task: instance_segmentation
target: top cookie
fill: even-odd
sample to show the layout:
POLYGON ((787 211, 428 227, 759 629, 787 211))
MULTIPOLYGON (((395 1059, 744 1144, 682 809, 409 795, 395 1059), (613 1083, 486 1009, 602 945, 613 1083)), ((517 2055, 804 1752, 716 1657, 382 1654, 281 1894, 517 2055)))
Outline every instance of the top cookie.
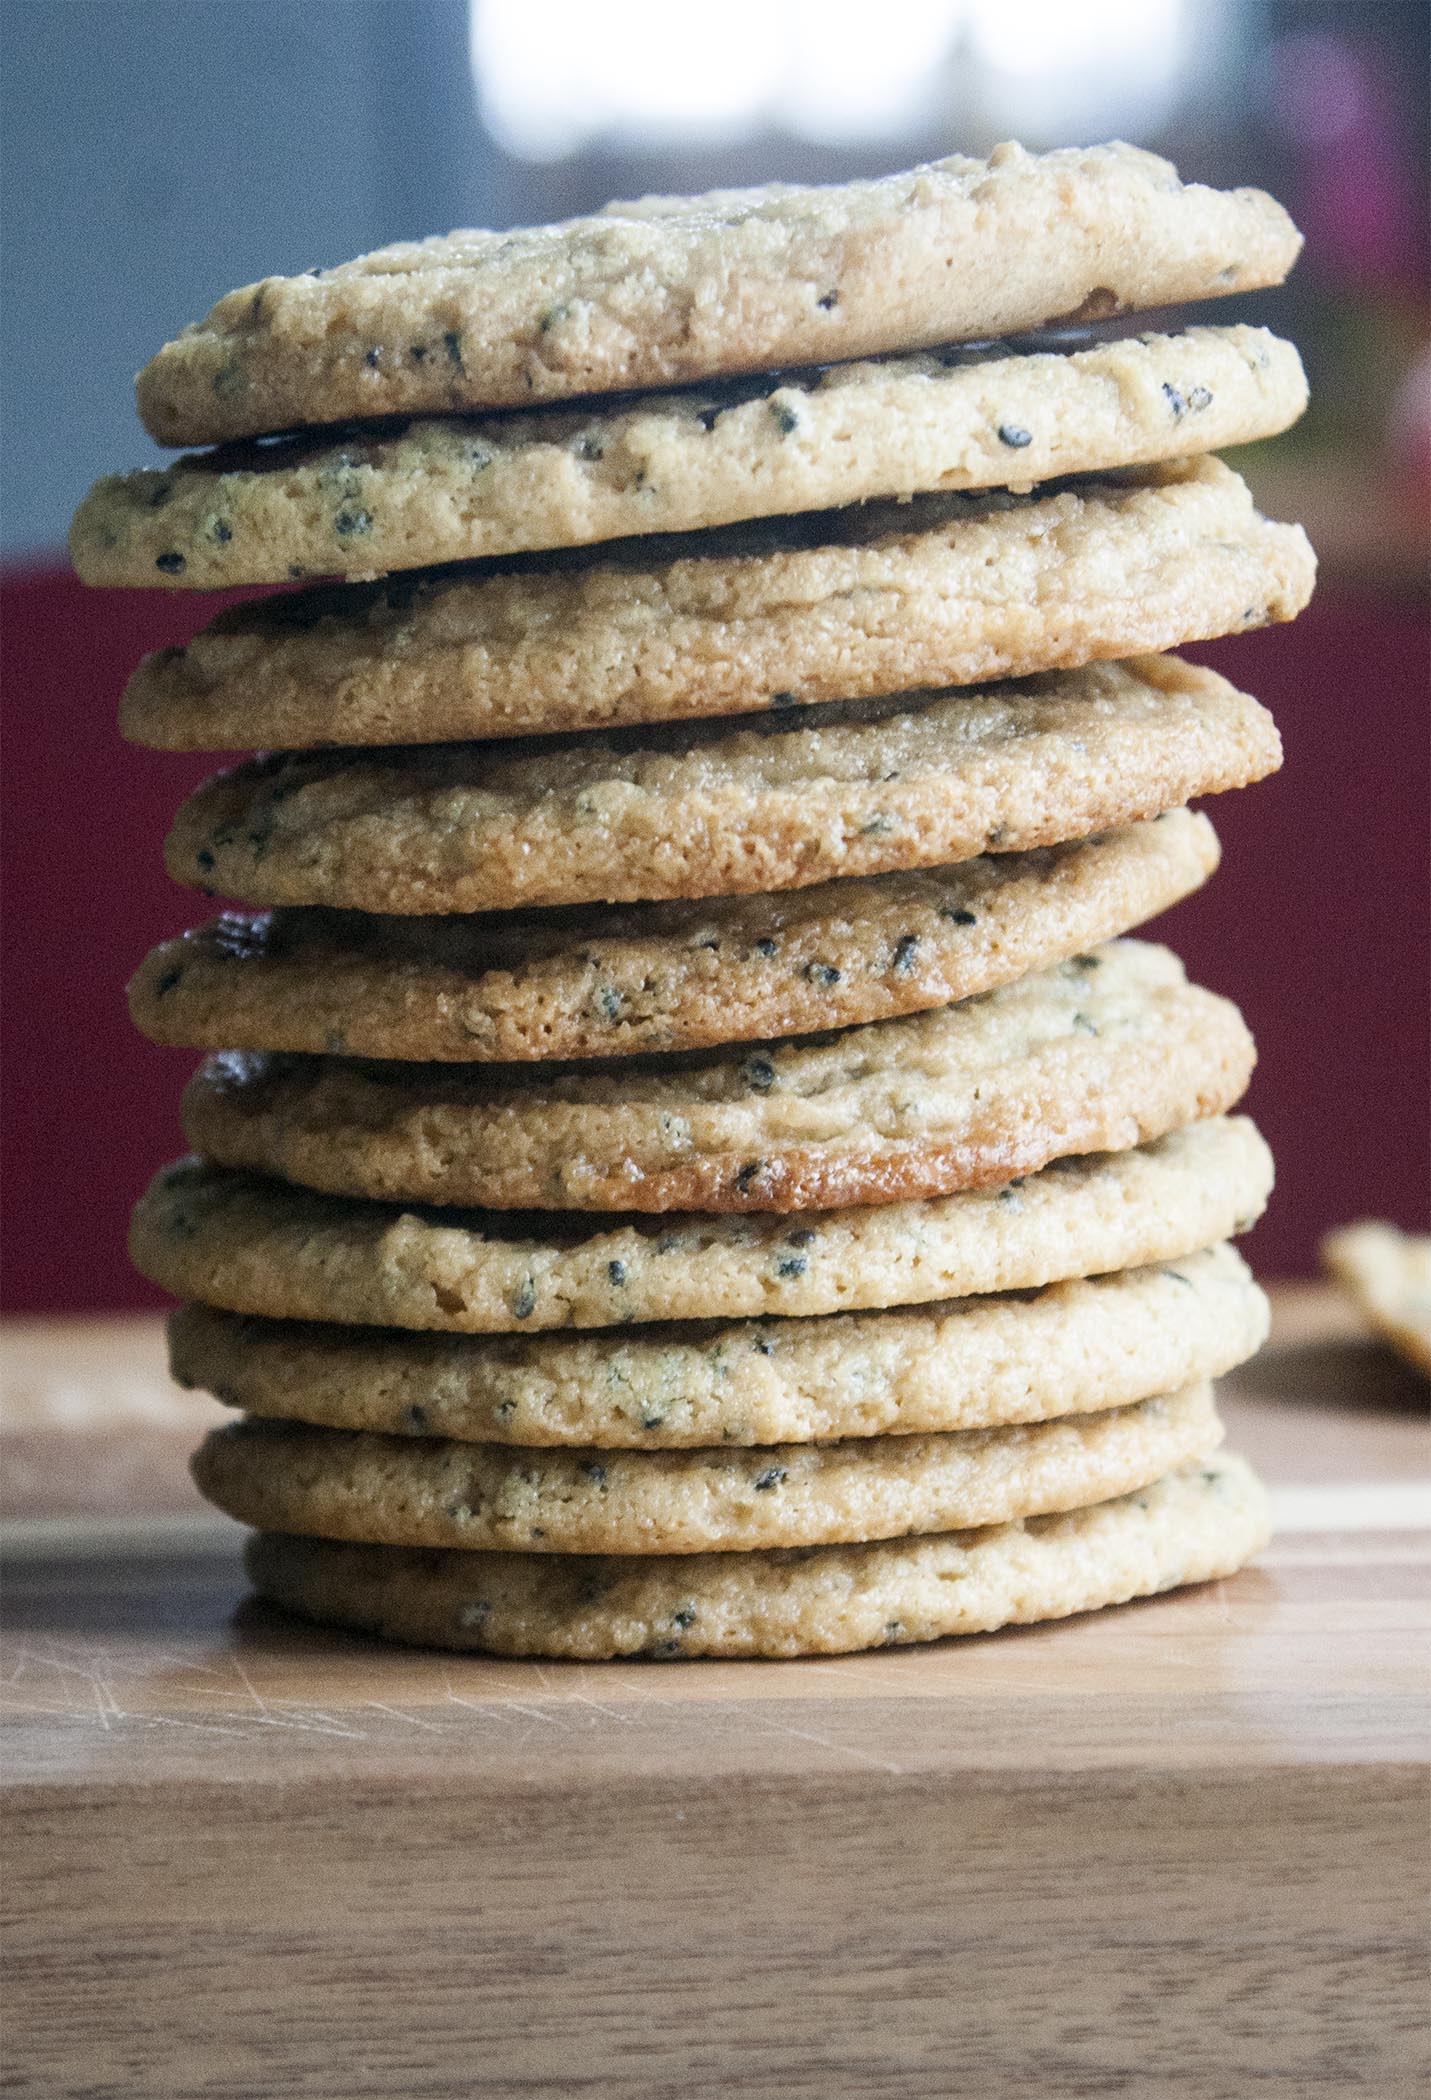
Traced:
POLYGON ((1010 332, 1062 315, 1100 315, 1234 292, 1281 281, 1299 253, 1300 237, 1283 209, 1262 192, 1182 185, 1171 163, 1120 143, 1031 155, 1015 144, 999 145, 987 161, 955 157, 884 179, 831 187, 782 187, 615 204, 593 217, 505 233, 472 230, 386 248, 329 271, 266 280, 231 293, 153 359, 136 382, 140 416, 160 443, 204 443, 347 418, 518 405, 1010 332))
POLYGON ((393 420, 188 454, 169 469, 105 477, 88 493, 71 526, 70 547, 77 571, 89 584, 213 588, 336 575, 358 579, 444 562, 696 529, 925 491, 1030 486, 1057 476, 1127 467, 1250 441, 1286 428, 1304 409, 1307 386, 1295 348, 1263 330, 1236 326, 1062 347, 998 344, 770 375, 684 393, 501 417, 393 420))

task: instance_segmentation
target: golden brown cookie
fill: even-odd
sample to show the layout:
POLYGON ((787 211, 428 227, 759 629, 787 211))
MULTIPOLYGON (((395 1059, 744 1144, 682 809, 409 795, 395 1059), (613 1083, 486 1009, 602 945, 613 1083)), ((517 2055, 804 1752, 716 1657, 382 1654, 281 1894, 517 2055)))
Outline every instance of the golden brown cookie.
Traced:
POLYGON ((1265 1545, 1270 1531, 1267 1497, 1245 1460, 1220 1452, 1131 1495, 1063 1514, 905 1540, 767 1552, 637 1558, 483 1553, 361 1545, 265 1532, 249 1543, 247 1570, 262 1596, 304 1616, 423 1646, 593 1660, 628 1654, 659 1658, 828 1654, 970 1634, 1069 1615, 1233 1573, 1265 1545))
POLYGON ((139 1271, 176 1295, 247 1314, 461 1333, 508 1333, 657 1321, 815 1315, 1019 1289, 1177 1258, 1248 1228, 1261 1213, 1272 1185, 1271 1155, 1249 1120, 1210 1119, 1130 1152, 1061 1161, 1023 1180, 940 1199, 823 1214, 808 1220, 743 1215, 590 1221, 570 1214, 523 1215, 414 1209, 332 1197, 187 1159, 160 1171, 134 1212, 129 1249, 139 1271))
POLYGON ((984 161, 957 155, 896 175, 830 187, 786 186, 614 203, 595 216, 503 233, 471 230, 385 248, 334 268, 267 280, 231 293, 153 359, 136 382, 143 422, 161 443, 199 443, 349 417, 509 406, 971 337, 1003 335, 1056 317, 1169 305, 1280 282, 1299 253, 1301 238, 1282 208, 1258 190, 1219 191, 1180 183, 1171 163, 1121 143, 1035 154, 1005 142, 984 161))
POLYGON ((705 1554, 860 1541, 987 1524, 1084 1506, 1149 1485, 1172 1469, 1208 1455, 1222 1439, 1210 1386, 1203 1384, 1128 1406, 1034 1424, 819 1445, 781 1445, 757 1451, 529 1451, 432 1438, 407 1439, 250 1418, 210 1431, 191 1466, 201 1493, 228 1514, 259 1529, 391 1545, 542 1553, 705 1554))
POLYGON ((264 758, 214 777, 180 808, 165 850, 174 879, 255 905, 323 904, 405 915, 766 892, 837 879, 954 863, 987 851, 1017 851, 1079 838, 1263 776, 1280 765, 1281 745, 1268 712, 1213 672, 1165 656, 1053 674, 1014 685, 834 706, 801 714, 790 728, 768 715, 742 724, 674 725, 606 736, 264 758))
POLYGON ((1182 810, 1084 842, 969 860, 951 869, 837 882, 764 896, 534 914, 401 918, 297 907, 254 918, 231 912, 150 952, 128 990, 134 1023, 154 1041, 212 1049, 324 1052, 388 1059, 475 1062, 607 1057, 799 1034, 890 1017, 969 997, 1098 944, 1165 909, 1207 879, 1219 854, 1208 819, 1182 810))
POLYGON ((74 518, 69 543, 77 572, 90 584, 201 589, 339 575, 357 579, 453 561, 714 526, 932 490, 1015 487, 1211 451, 1284 430, 1306 407, 1306 383, 1295 348, 1264 331, 1241 327, 1096 343, 1070 350, 1013 350, 1007 345, 848 365, 570 411, 359 426, 186 455, 169 468, 105 477, 87 495, 74 518))
POLYGON ((630 1059, 605 1067, 497 1069, 224 1052, 208 1058, 185 1091, 182 1117, 189 1145, 216 1164, 265 1172, 328 1193, 412 1202, 605 1211, 809 1211, 906 1201, 1004 1182, 1072 1154, 1124 1150, 1231 1107, 1245 1089, 1254 1061, 1252 1040, 1232 1003, 1191 985, 1168 948, 1127 940, 1016 981, 975 1000, 809 1040, 727 1049, 676 1060, 630 1059))
POLYGON ((1301 529, 1261 519, 1243 482, 1218 460, 1201 458, 1045 491, 923 497, 673 539, 646 538, 603 549, 599 559, 547 557, 270 596, 226 611, 190 644, 146 657, 132 677, 120 710, 123 733, 136 742, 174 749, 294 748, 477 739, 733 714, 1014 676, 1150 651, 1294 616, 1309 596, 1315 563, 1301 529))
POLYGON ((169 1319, 170 1374, 186 1389, 203 1388, 250 1414, 338 1428, 516 1446, 670 1449, 707 1445, 742 1447, 981 1428, 1121 1406, 1222 1374, 1259 1349, 1267 1333, 1267 1303, 1241 1259, 1225 1242, 1169 1263, 1051 1284, 1039 1291, 966 1298, 903 1310, 743 1322, 678 1322, 575 1335, 454 1336, 262 1319, 190 1303, 169 1319))

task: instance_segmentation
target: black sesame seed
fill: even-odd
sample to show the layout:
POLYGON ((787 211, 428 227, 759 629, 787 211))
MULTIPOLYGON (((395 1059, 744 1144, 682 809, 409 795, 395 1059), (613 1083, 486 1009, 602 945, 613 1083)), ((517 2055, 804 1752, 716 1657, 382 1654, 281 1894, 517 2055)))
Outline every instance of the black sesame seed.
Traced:
POLYGON ((198 850, 195 857, 197 867, 203 872, 212 872, 216 865, 215 857, 212 851, 205 847, 198 850))
POLYGON ((1032 434, 1027 428, 1011 423, 1005 423, 998 426, 997 434, 1001 444, 1014 449, 1024 449, 1032 443, 1032 434))
POLYGON ((176 575, 184 573, 187 565, 184 555, 176 550, 167 550, 156 557, 155 567, 163 573, 176 575))
POLYGON ((772 1357, 775 1352, 773 1343, 764 1335, 757 1335, 754 1339, 752 1345, 755 1352, 767 1358, 772 1357))
POLYGON ((601 986, 597 994, 597 1004, 602 1018, 608 1022, 614 1022, 621 1012, 622 1002, 620 994, 612 986, 601 986))
POLYGON ((1201 411, 1210 406, 1213 398, 1212 392, 1204 386, 1199 385, 1190 389, 1187 398, 1188 407, 1195 411, 1201 411))
POLYGON ((786 1244, 797 1247, 803 1247, 814 1243, 817 1236, 813 1228, 799 1228, 786 1235, 786 1244))
POLYGON ((778 951, 778 943, 771 937, 761 937, 753 943, 754 952, 767 959, 775 956, 778 951))
POLYGON ((808 1260, 803 1254, 781 1258, 776 1265, 776 1275, 778 1279, 787 1280, 799 1278, 807 1272, 808 1260))
POLYGON ((696 1623, 697 1615, 696 1609, 690 1605, 685 1605, 672 1614, 672 1624, 683 1629, 688 1629, 696 1623))
POLYGON ((946 907, 941 910, 941 917, 948 921, 957 925, 968 926, 976 923, 976 916, 973 912, 961 907, 946 907))
POLYGON ((371 529, 372 521, 370 513, 362 508, 338 512, 334 522, 335 533, 341 538, 347 538, 365 535, 371 529))
POLYGON ((593 1460, 583 1462, 581 1468, 583 1475, 597 1485, 605 1485, 607 1478, 607 1471, 605 1465, 593 1460))
POLYGON ((697 411, 696 419, 707 433, 713 430, 717 421, 724 410, 723 405, 709 407, 697 411))
POLYGON ((799 427, 800 417, 794 407, 784 402, 775 401, 770 404, 770 411, 777 428, 783 436, 791 434, 799 427))
POLYGON ((1087 1014, 1080 1011, 1075 1013, 1073 1020, 1074 1027, 1081 1032, 1094 1036, 1099 1035, 1099 1028, 1087 1014))
POLYGON ((895 947, 892 962, 892 967, 896 975, 908 975, 912 971, 919 947, 919 939, 917 935, 909 934, 900 938, 895 947))
POLYGON ((415 362, 422 363, 429 353, 429 345, 422 343, 410 346, 410 355, 415 362))
POLYGON ((1162 382, 1162 391, 1168 402, 1174 419, 1179 421, 1187 410, 1187 402, 1179 390, 1169 382, 1162 382))
POLYGON ((735 1188, 742 1193, 748 1192, 755 1181, 764 1170, 765 1162, 758 1159, 744 1163, 737 1171, 735 1178, 735 1188))
POLYGON ((776 1069, 769 1060, 762 1058, 749 1058, 741 1068, 741 1077, 747 1086, 760 1093, 768 1093, 776 1083, 776 1069))
POLYGON ((839 296, 837 291, 832 290, 819 298, 816 303, 819 308, 830 311, 839 305, 839 296))
POLYGON ((598 462, 604 458, 604 447, 594 435, 587 433, 578 438, 575 449, 578 458, 588 462, 598 462))
POLYGON ((382 354, 380 346, 373 346, 366 351, 364 361, 367 367, 374 370, 379 369, 382 354))
POLYGON ((793 691, 783 690, 771 694, 769 704, 774 708, 784 709, 799 705, 798 697, 793 691))
POLYGON ((231 524, 222 519, 214 519, 209 528, 209 535, 214 544, 225 545, 231 542, 233 535, 231 524))
POLYGON ((426 1433, 428 1426, 428 1417, 425 1409, 420 1404, 412 1404, 405 1410, 404 1426, 408 1432, 420 1435, 426 1433))
POLYGON ((511 1308, 514 1318, 525 1319, 534 1311, 536 1302, 536 1288, 533 1278, 527 1277, 514 1294, 511 1308))
POLYGON ((753 1484, 757 1492, 769 1492, 787 1479, 787 1470, 779 1466, 769 1466, 762 1470, 756 1477, 753 1484))
POLYGON ((841 971, 836 967, 822 962, 812 962, 806 966, 804 974, 808 981, 825 986, 832 986, 841 980, 841 971))
POLYGON ((654 1411, 649 1411, 642 1414, 641 1423, 642 1427, 648 1430, 654 1430, 663 1425, 665 1418, 664 1414, 654 1411))
POLYGON ((613 1259, 607 1263, 607 1274, 608 1280, 613 1286, 622 1287, 627 1282, 627 1272, 626 1265, 618 1259, 613 1259))
POLYGON ((445 351, 449 359, 459 370, 463 368, 463 361, 460 335, 458 331, 450 330, 444 332, 442 340, 445 351))
POLYGON ((180 982, 183 974, 182 968, 176 966, 166 971, 160 978, 156 987, 157 995, 162 996, 173 990, 180 982))

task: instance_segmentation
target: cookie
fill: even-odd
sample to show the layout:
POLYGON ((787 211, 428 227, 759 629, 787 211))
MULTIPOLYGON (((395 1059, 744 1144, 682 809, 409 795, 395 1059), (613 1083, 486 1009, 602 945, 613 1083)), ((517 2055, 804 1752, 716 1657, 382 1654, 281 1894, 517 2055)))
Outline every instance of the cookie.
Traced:
POLYGON ((794 1223, 775 1217, 734 1216, 612 1221, 594 1230, 578 1217, 405 1209, 326 1196, 187 1159, 160 1171, 134 1211, 129 1253, 140 1272, 175 1295, 245 1314, 461 1333, 510 1333, 655 1321, 815 1315, 1038 1287, 1062 1279, 1169 1261, 1247 1229, 1261 1213, 1272 1185, 1271 1155, 1250 1121, 1209 1119, 1135 1151, 1061 1161, 1019 1182, 930 1201, 848 1210, 794 1223))
POLYGON ((756 893, 964 860, 989 850, 1014 851, 1076 839, 1266 775, 1280 764, 1280 741, 1268 712, 1213 672, 1165 656, 1051 674, 1014 685, 837 705, 801 715, 792 727, 769 715, 741 724, 675 725, 576 739, 264 757, 215 776, 181 806, 165 849, 173 879, 257 905, 324 904, 401 915, 756 893))
POLYGON ((209 1432, 191 1465, 200 1492, 226 1513, 257 1529, 389 1545, 550 1553, 699 1554, 860 1541, 995 1523, 1089 1505, 1148 1485, 1176 1467, 1208 1455, 1222 1439, 1210 1386, 1204 1384, 1121 1408, 1036 1424, 815 1446, 785 1444, 760 1450, 536 1452, 430 1438, 405 1439, 249 1418, 209 1432))
POLYGON ((1255 1059, 1251 1038, 1232 1004, 1187 983, 1179 960, 1164 947, 1125 940, 1019 980, 974 1000, 810 1040, 734 1048, 678 1060, 630 1059, 611 1067, 498 1069, 227 1052, 206 1059, 184 1093, 182 1124, 192 1149, 220 1165, 264 1172, 327 1193, 434 1204, 637 1212, 813 1211, 924 1198, 1007 1181, 1071 1154, 1123 1150, 1230 1107, 1244 1092, 1255 1059))
POLYGON ((1218 460, 1202 458, 1046 491, 922 497, 682 538, 627 541, 592 560, 554 557, 271 596, 227 610, 190 644, 148 656, 129 681, 120 726, 131 741, 167 749, 308 748, 477 739, 729 714, 1015 676, 1151 651, 1295 616, 1310 596, 1315 560, 1300 528, 1262 520, 1241 480, 1218 460))
POLYGON ((170 1375, 185 1389, 204 1388, 248 1414, 336 1428, 514 1446, 672 1449, 705 1446, 747 1447, 986 1428, 1119 1407, 1225 1373, 1259 1349, 1267 1333, 1267 1302, 1238 1255, 1226 1243, 1159 1265, 1049 1285, 1039 1292, 945 1301, 926 1308, 739 1323, 667 1324, 588 1336, 450 1337, 255 1319, 189 1303, 168 1322, 170 1375))
POLYGON ((852 1025, 964 999, 1089 948, 1160 912, 1204 882, 1218 861, 1217 839, 1205 817, 1182 810, 1084 842, 975 859, 937 872, 856 879, 766 896, 534 915, 382 917, 298 907, 256 918, 229 913, 152 951, 128 989, 134 1023, 153 1041, 204 1048, 350 1054, 385 1059, 475 1062, 598 1057, 689 1049, 852 1025))
POLYGON ((89 584, 207 589, 335 575, 363 578, 440 563, 694 529, 931 490, 1029 487, 1052 478, 1177 458, 1269 435, 1293 423, 1306 405, 1306 384, 1295 348, 1262 330, 1238 327, 1106 342, 1075 350, 1012 350, 1006 345, 831 367, 569 411, 354 426, 186 455, 169 468, 105 477, 83 499, 69 537, 76 570, 89 584))
POLYGON ((1322 1243, 1322 1256, 1330 1272, 1347 1290, 1371 1326, 1414 1367, 1431 1376, 1431 1237, 1406 1234, 1381 1221, 1364 1221, 1330 1233, 1322 1243))
POLYGON ((1171 163, 1120 143, 1035 155, 1006 142, 985 161, 957 155, 901 174, 833 187, 785 186, 613 204, 594 217, 503 233, 472 230, 386 248, 335 268, 262 281, 231 293, 147 364, 135 385, 140 415, 163 444, 202 443, 344 418, 518 405, 972 337, 1001 335, 1057 317, 1167 305, 1281 282, 1302 244, 1286 212, 1263 192, 1182 185, 1171 163))
POLYGON ((1130 1495, 1070 1512, 979 1529, 859 1545, 644 1559, 403 1549, 262 1533, 248 1543, 246 1569, 262 1597, 302 1616, 418 1645, 554 1658, 790 1657, 905 1644, 1060 1618, 1234 1573, 1265 1545, 1271 1529, 1266 1494, 1244 1459, 1219 1452, 1130 1495))

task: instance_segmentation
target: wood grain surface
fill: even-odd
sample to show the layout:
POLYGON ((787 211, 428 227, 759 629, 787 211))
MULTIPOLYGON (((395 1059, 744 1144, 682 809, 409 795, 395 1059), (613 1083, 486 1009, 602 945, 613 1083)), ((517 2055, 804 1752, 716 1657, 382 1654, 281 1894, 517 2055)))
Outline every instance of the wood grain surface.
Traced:
POLYGON ((1281 1292, 1273 1345, 1223 1390, 1231 1436, 1272 1482, 1280 1530, 1263 1561, 1234 1580, 1053 1626, 848 1659, 785 1663, 528 1665, 408 1652, 301 1626, 244 1599, 233 1528, 194 1500, 182 1464, 213 1404, 167 1389, 153 1322, 12 1325, 0 1339, 10 1511, 3 1677, 6 1972, 2 2090, 25 2095, 584 2095, 1188 2095, 1412 2095, 1427 2076, 1427 1640, 1431 1606, 1426 1386, 1369 1342, 1327 1293, 1281 1292))

